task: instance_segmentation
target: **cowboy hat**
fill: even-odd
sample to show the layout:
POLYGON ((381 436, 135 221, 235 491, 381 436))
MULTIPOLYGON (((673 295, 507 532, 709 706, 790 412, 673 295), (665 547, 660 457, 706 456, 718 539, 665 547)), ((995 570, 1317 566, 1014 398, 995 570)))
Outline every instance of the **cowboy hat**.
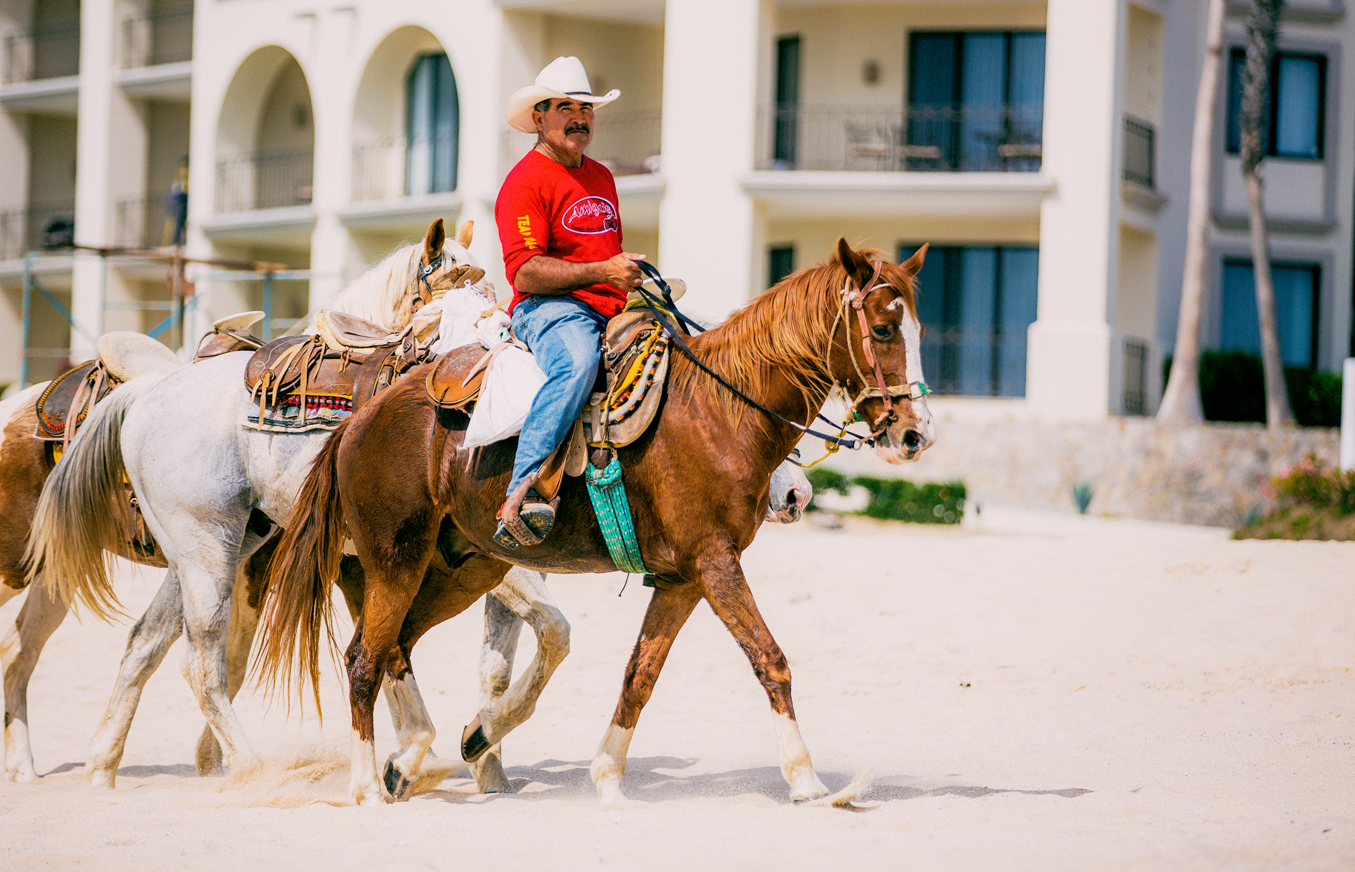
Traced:
POLYGON ((525 133, 536 133, 531 114, 535 104, 548 99, 569 99, 601 106, 620 97, 620 90, 614 89, 601 96, 593 95, 586 71, 577 56, 557 57, 540 72, 532 86, 521 88, 510 97, 504 116, 511 127, 525 133))

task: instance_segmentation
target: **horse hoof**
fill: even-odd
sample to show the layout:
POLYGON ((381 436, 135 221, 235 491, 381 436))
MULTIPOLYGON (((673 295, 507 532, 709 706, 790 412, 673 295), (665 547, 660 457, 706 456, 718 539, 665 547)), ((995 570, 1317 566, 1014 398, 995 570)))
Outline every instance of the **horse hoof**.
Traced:
POLYGON ((403 801, 409 798, 414 782, 398 769, 394 765, 393 761, 388 761, 383 774, 383 782, 393 802, 403 801))
POLYGON ((479 714, 464 730, 462 738, 461 749, 464 760, 469 763, 475 763, 491 746, 486 737, 481 724, 479 714))

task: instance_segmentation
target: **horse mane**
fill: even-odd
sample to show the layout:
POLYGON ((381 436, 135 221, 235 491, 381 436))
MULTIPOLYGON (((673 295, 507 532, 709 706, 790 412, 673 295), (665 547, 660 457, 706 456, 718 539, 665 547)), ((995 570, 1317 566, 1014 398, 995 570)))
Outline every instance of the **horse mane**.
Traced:
MULTIPOLYGON (((410 303, 418 276, 423 248, 423 242, 398 247, 347 285, 326 308, 360 317, 379 325, 391 333, 399 332, 411 322, 414 313, 410 303)), ((475 263, 467 249, 449 238, 443 245, 443 252, 459 263, 475 263)))
MULTIPOLYGON (((767 383, 774 374, 789 379, 804 398, 807 414, 811 415, 819 409, 834 384, 826 363, 842 304, 841 292, 848 282, 847 271, 835 253, 828 261, 798 270, 730 315, 724 323, 688 341, 691 349, 708 366, 754 400, 766 396, 767 383)), ((686 392, 714 392, 731 422, 737 426, 748 405, 710 378, 683 355, 676 354, 671 375, 672 388, 686 392)), ((910 314, 916 317, 915 281, 877 249, 864 248, 857 251, 868 260, 882 262, 881 279, 900 292, 910 314)))

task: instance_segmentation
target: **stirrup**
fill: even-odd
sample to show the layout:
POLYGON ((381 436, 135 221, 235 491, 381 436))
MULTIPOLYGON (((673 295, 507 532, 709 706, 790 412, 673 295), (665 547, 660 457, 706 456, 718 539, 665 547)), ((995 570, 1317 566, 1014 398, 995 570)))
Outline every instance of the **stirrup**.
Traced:
POLYGON ((553 530, 555 518, 555 504, 558 504, 558 499, 549 503, 537 496, 530 496, 523 500, 515 518, 510 507, 511 499, 500 509, 496 516, 498 520, 493 538, 496 544, 510 550, 515 550, 524 545, 537 545, 553 530), (509 510, 505 516, 505 509, 509 510))

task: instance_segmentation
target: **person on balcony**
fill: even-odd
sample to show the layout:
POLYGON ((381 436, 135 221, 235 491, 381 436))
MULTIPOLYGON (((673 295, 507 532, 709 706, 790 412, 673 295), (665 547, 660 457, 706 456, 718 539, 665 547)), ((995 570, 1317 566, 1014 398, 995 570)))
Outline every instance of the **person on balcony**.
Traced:
POLYGON ((594 131, 594 109, 620 97, 618 89, 594 96, 585 68, 576 57, 559 57, 542 70, 532 85, 518 90, 508 101, 505 118, 514 129, 537 136, 536 144, 509 173, 497 197, 495 213, 508 279, 514 290, 510 308, 514 335, 529 347, 547 378, 532 404, 520 434, 506 502, 500 511, 494 541, 510 549, 541 541, 553 527, 556 508, 533 489, 542 464, 565 438, 585 405, 597 376, 601 352, 601 336, 609 319, 622 311, 629 291, 641 285, 640 254, 624 252, 615 183, 610 170, 585 155, 594 131))

